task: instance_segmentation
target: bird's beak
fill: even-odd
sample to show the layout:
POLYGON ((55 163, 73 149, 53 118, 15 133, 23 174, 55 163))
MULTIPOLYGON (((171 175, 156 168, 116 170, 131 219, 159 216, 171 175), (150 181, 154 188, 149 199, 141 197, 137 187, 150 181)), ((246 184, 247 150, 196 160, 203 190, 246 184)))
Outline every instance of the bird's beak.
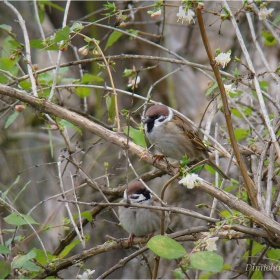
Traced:
POLYGON ((152 122, 152 119, 150 117, 146 117, 144 121, 145 124, 148 123, 152 122))

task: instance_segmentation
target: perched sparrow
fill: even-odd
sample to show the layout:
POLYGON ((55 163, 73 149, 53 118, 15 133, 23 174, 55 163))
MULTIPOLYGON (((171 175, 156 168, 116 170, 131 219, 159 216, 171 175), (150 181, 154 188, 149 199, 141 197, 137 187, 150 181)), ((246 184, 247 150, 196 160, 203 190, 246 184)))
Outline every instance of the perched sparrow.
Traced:
POLYGON ((229 179, 229 177, 209 158, 208 149, 200 138, 193 129, 192 125, 175 113, 169 108, 163 105, 153 105, 146 111, 146 117, 144 122, 146 135, 150 143, 155 145, 164 155, 178 160, 182 159, 182 156, 186 155, 191 162, 198 162, 207 159, 207 163, 211 166, 222 176, 227 179, 229 179))
MULTIPOLYGON (((134 236, 147 236, 150 238, 154 234, 160 233, 161 227, 161 216, 162 212, 159 210, 147 209, 143 208, 127 207, 119 206, 118 213, 119 211, 119 218, 121 223, 125 229, 130 235, 129 242, 132 243, 134 236)), ((150 193, 142 183, 138 181, 134 181, 128 185, 127 189, 124 193, 124 197, 121 203, 127 202, 128 199, 130 203, 133 203, 142 205, 157 206, 161 206, 160 202, 150 193)), ((165 216, 165 228, 166 230, 170 221, 168 213, 166 211, 165 216)))

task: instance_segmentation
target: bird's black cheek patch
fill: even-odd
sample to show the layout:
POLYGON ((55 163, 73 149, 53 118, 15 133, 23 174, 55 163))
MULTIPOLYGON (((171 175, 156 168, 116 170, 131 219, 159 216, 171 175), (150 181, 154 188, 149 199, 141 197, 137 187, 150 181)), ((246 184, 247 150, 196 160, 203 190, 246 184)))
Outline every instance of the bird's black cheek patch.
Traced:
POLYGON ((149 121, 151 122, 147 122, 147 132, 149 133, 153 130, 154 124, 154 120, 149 121))
POLYGON ((142 194, 145 196, 146 200, 150 199, 151 197, 151 195, 149 191, 147 190, 145 190, 145 192, 144 190, 142 194))

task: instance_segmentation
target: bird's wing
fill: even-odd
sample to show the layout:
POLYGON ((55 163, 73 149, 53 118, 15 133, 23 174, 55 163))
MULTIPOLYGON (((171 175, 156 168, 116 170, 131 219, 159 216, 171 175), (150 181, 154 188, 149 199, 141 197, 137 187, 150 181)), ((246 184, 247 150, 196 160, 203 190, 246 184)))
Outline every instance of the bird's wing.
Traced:
POLYGON ((192 140, 192 142, 196 149, 203 151, 207 154, 208 149, 203 142, 196 132, 194 130, 191 124, 190 124, 185 120, 184 120, 179 116, 174 114, 173 119, 179 129, 182 130, 188 139, 192 140))

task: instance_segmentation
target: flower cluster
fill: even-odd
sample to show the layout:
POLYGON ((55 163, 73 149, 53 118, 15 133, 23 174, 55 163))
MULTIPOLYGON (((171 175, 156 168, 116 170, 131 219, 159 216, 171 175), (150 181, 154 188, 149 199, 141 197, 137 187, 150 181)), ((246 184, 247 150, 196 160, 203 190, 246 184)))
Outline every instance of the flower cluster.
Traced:
POLYGON ((230 58, 231 52, 226 52, 228 53, 222 53, 218 54, 215 58, 216 63, 221 66, 223 67, 221 68, 225 68, 230 61, 232 59, 230 58))
POLYGON ((263 7, 259 10, 259 20, 263 20, 267 18, 268 16, 272 16, 271 14, 274 9, 273 8, 267 9, 265 6, 263 7))
POLYGON ((225 85, 224 83, 224 86, 226 93, 233 92, 231 93, 236 93, 236 88, 233 88, 233 86, 234 84, 225 85))
POLYGON ((90 279, 90 277, 93 273, 94 275, 95 270, 86 269, 82 275, 78 275, 77 278, 80 279, 90 279))
POLYGON ((217 246, 215 242, 220 238, 218 237, 211 237, 213 238, 208 238, 206 241, 206 250, 208 251, 212 251, 217 250, 217 246))
POLYGON ((191 173, 193 174, 187 174, 186 177, 182 178, 179 182, 179 184, 184 184, 182 185, 187 186, 187 188, 192 189, 196 186, 197 186, 199 182, 201 179, 197 174, 191 173))
POLYGON ((137 88, 139 83, 140 83, 140 76, 135 77, 137 78, 129 77, 129 78, 128 82, 127 87, 131 87, 132 89, 137 88))
POLYGON ((189 8, 186 13, 186 11, 184 7, 182 6, 179 7, 179 12, 175 15, 179 18, 178 19, 177 21, 182 20, 182 24, 184 21, 185 20, 189 22, 190 25, 191 22, 195 23, 195 21, 193 17, 195 16, 195 13, 189 8))

